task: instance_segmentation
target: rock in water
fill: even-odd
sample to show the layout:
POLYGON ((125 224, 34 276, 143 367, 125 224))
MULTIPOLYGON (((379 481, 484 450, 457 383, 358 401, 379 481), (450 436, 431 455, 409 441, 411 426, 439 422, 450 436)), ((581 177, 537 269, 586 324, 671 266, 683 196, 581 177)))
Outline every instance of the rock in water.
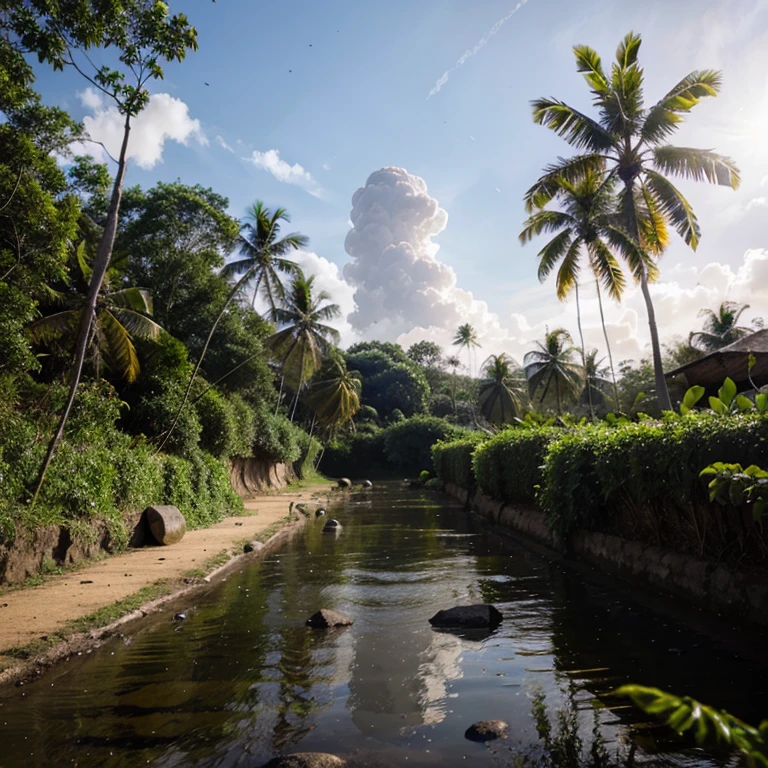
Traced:
POLYGON ((500 720, 486 720, 479 721, 470 726, 465 733, 465 738, 469 740, 480 742, 485 742, 501 738, 507 738, 508 732, 508 724, 500 720))
POLYGON ((353 624, 354 620, 349 616, 341 612, 328 609, 320 609, 306 620, 306 625, 316 628, 329 628, 343 626, 349 626, 353 624))
POLYGON ((347 765, 346 761, 334 755, 325 753, 296 753, 294 754, 274 758, 267 763, 263 768, 343 768, 347 765))
POLYGON ((186 521, 177 507, 170 505, 157 505, 148 507, 144 513, 150 530, 157 543, 163 545, 170 545, 179 542, 183 537, 186 531, 186 521))
POLYGON ((323 532, 334 532, 340 531, 342 527, 339 521, 335 519, 329 519, 326 523, 323 528, 323 532))
POLYGON ((337 479, 337 487, 346 489, 352 487, 352 483, 350 479, 344 477, 337 479))
POLYGON ((364 480, 361 484, 362 488, 364 488, 369 489, 373 487, 372 481, 368 480, 364 480))
POLYGON ((326 515, 326 510, 322 508, 318 508, 315 513, 316 517, 318 517, 326 515))
POLYGON ((466 606, 457 606, 450 609, 438 611, 429 621, 432 626, 454 628, 476 628, 497 626, 503 619, 502 614, 492 604, 477 604, 466 606))

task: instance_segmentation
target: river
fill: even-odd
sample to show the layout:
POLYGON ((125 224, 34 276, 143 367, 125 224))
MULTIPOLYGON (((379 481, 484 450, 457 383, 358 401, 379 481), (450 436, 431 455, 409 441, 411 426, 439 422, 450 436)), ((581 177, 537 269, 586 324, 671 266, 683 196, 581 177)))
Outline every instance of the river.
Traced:
POLYGON ((609 754, 633 752, 637 765, 712 766, 722 764, 643 718, 609 692, 628 680, 688 694, 756 723, 768 713, 768 662, 764 654, 766 634, 718 620, 663 599, 639 595, 515 539, 495 533, 444 496, 392 483, 342 501, 328 511, 344 525, 338 535, 321 533, 323 518, 314 519, 282 550, 229 574, 225 580, 94 650, 65 662, 34 683, 4 692, 0 699, 0 766, 260 766, 277 753, 320 750, 350 757, 359 765, 512 766, 524 756, 535 766, 540 747, 532 715, 533 702, 543 696, 556 732, 558 708, 571 713, 588 750, 593 729, 598 722, 609 754), (427 621, 438 609, 474 602, 494 602, 505 618, 494 632, 456 634, 433 630, 427 621), (464 739, 464 730, 479 719, 503 719, 510 724, 510 738, 483 746, 464 739), (303 626, 308 616, 322 606, 350 613, 355 625, 342 630, 320 631, 303 626), (185 610, 186 621, 172 622, 172 610, 185 610))

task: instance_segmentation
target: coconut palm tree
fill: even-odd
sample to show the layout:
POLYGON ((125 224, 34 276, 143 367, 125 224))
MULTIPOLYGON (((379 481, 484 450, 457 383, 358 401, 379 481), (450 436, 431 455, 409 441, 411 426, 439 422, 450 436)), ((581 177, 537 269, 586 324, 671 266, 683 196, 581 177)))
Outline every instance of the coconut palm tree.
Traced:
POLYGON ((612 382, 607 376, 609 372, 603 365, 605 358, 597 360, 598 350, 593 348, 586 354, 583 375, 583 388, 581 396, 581 401, 589 404, 591 409, 592 405, 605 406, 607 400, 606 393, 610 391, 612 382))
POLYGON ((646 108, 643 98, 643 70, 637 61, 642 37, 631 32, 619 44, 610 73, 604 71, 600 57, 593 49, 582 45, 574 47, 578 72, 582 73, 591 91, 599 116, 595 119, 559 100, 544 98, 533 102, 533 120, 555 131, 580 153, 568 159, 560 159, 544 169, 544 173, 526 194, 525 199, 529 213, 545 206, 558 192, 560 178, 574 183, 589 170, 607 180, 618 179, 623 186, 617 197, 617 214, 623 230, 612 235, 612 243, 621 250, 641 288, 646 306, 652 345, 657 395, 663 410, 672 409, 664 375, 655 313, 648 285, 654 276, 643 253, 658 259, 669 242, 668 228, 672 227, 694 250, 698 245, 700 228, 692 207, 668 177, 680 177, 738 188, 740 181, 739 171, 733 161, 710 150, 671 146, 666 142, 693 107, 704 97, 716 96, 721 86, 721 73, 711 70, 694 71, 684 77, 654 105, 646 108))
POLYGON ((540 209, 532 213, 525 223, 519 239, 524 244, 543 232, 558 233, 539 251, 539 281, 544 282, 559 261, 556 283, 558 300, 564 300, 573 289, 575 294, 578 326, 580 338, 583 364, 586 369, 586 353, 582 328, 579 295, 579 278, 581 271, 581 258, 586 255, 595 280, 602 327, 610 364, 616 408, 619 409, 618 392, 611 348, 605 324, 601 286, 614 299, 619 302, 626 285, 625 277, 618 262, 604 238, 617 227, 612 180, 605 182, 601 175, 589 170, 573 184, 564 178, 557 181, 559 189, 555 196, 559 210, 540 209))
POLYGON ((323 356, 327 354, 332 344, 338 344, 340 336, 336 329, 323 323, 341 315, 341 308, 336 304, 329 304, 330 296, 325 290, 313 295, 314 276, 306 277, 300 271, 294 278, 282 301, 282 306, 275 308, 274 319, 282 328, 267 339, 267 345, 281 365, 285 382, 294 389, 295 395, 291 418, 295 412, 297 402, 303 386, 321 366, 323 356))
POLYGON ((332 353, 319 375, 319 380, 313 379, 309 385, 308 400, 310 407, 314 410, 317 421, 331 433, 344 426, 360 410, 360 398, 362 385, 360 374, 356 371, 349 372, 342 356, 337 353, 332 353))
POLYGON ((455 355, 449 355, 445 361, 446 365, 452 369, 452 386, 451 395, 454 414, 456 413, 456 401, 457 379, 457 371, 461 366, 461 360, 455 355))
POLYGON ((460 350, 466 347, 468 355, 469 370, 470 378, 472 375, 472 351, 477 348, 481 348, 476 331, 468 322, 459 326, 453 341, 453 345, 459 347, 460 350))
POLYGON ((563 328, 557 328, 552 331, 547 331, 544 342, 536 342, 538 349, 525 353, 523 365, 529 388, 530 396, 533 397, 537 390, 543 389, 539 403, 543 402, 553 383, 555 388, 558 415, 561 413, 561 401, 563 396, 572 397, 578 393, 581 384, 583 371, 571 358, 577 350, 572 345, 572 338, 568 331, 563 328))
POLYGON ((690 333, 690 344, 707 352, 715 351, 755 332, 754 328, 736 325, 743 312, 749 309, 749 305, 730 301, 723 301, 716 311, 706 308, 699 311, 699 316, 705 318, 703 331, 690 333))
POLYGON ((227 264, 221 272, 227 278, 249 273, 249 282, 253 281, 252 307, 260 290, 269 305, 268 314, 271 320, 278 303, 283 299, 285 293, 280 274, 292 275, 297 273, 298 265, 285 257, 290 251, 305 247, 309 241, 307 237, 299 233, 291 233, 279 239, 281 222, 290 222, 290 218, 285 208, 279 208, 272 212, 259 200, 247 210, 240 238, 240 258, 227 264))
POLYGON ((525 391, 519 384, 514 375, 519 366, 511 357, 503 353, 499 355, 492 355, 482 364, 487 378, 481 382, 478 397, 478 402, 481 413, 491 424, 504 424, 513 423, 521 414, 524 407, 525 391))
MULTIPOLYGON (((112 290, 111 283, 114 278, 114 270, 109 270, 102 281, 97 298, 89 345, 98 376, 102 363, 115 370, 130 383, 134 381, 140 372, 140 365, 132 337, 157 340, 163 329, 149 317, 152 313, 152 298, 146 290, 134 287, 112 290)), ((76 257, 81 279, 68 293, 51 292, 56 302, 67 305, 66 309, 42 317, 31 324, 27 329, 32 342, 48 344, 63 337, 76 338, 85 302, 85 293, 91 280, 92 268, 87 259, 84 240, 76 248, 76 257)))

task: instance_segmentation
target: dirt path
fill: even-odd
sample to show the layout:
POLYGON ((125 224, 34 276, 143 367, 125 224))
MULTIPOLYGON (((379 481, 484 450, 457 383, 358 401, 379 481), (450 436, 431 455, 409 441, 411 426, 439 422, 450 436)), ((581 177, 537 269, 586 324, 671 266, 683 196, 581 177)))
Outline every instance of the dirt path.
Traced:
POLYGON ((97 610, 129 596, 161 579, 179 579, 193 570, 204 570, 205 563, 245 539, 251 540, 286 517, 291 501, 309 501, 330 488, 326 485, 254 498, 245 502, 245 515, 230 517, 209 528, 187 532, 182 541, 169 547, 146 547, 90 564, 59 576, 52 577, 40 586, 23 588, 0 596, 0 655, 9 648, 22 646, 63 629, 68 621, 86 616, 97 610))

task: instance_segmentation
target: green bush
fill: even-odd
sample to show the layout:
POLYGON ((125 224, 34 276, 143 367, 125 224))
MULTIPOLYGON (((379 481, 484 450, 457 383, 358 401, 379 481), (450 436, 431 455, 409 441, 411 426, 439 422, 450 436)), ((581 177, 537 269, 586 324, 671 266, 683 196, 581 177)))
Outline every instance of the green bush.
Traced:
POLYGON ((415 416, 409 419, 393 424, 383 431, 383 448, 384 456, 388 463, 400 469, 407 469, 411 475, 424 469, 432 470, 431 448, 438 441, 456 439, 467 434, 467 431, 452 425, 440 418, 428 416, 415 416))
POLYGON ((294 464, 294 471, 299 478, 304 478, 315 469, 315 463, 322 448, 321 442, 303 431, 300 440, 301 453, 300 457, 294 464))
POLYGON ((663 525, 672 510, 692 507, 703 495, 699 474, 703 468, 716 461, 723 461, 764 466, 768 461, 768 418, 756 415, 735 415, 725 418, 709 413, 699 413, 660 422, 633 423, 618 428, 590 427, 575 431, 550 444, 547 454, 540 500, 552 526, 564 535, 578 528, 609 527, 614 517, 628 504, 654 518, 654 525, 663 525))
POLYGON ((383 430, 377 430, 371 433, 359 432, 352 437, 333 441, 325 448, 320 464, 320 470, 325 474, 332 477, 346 476, 354 479, 363 477, 371 473, 388 469, 384 455, 383 430))
POLYGON ((542 481, 542 468, 547 447, 551 442, 564 434, 563 430, 555 428, 513 428, 504 431, 479 446, 473 454, 473 468, 478 488, 482 493, 507 503, 523 502, 530 503, 535 500, 537 488, 542 481))
POLYGON ((473 490, 476 482, 472 462, 472 455, 478 446, 489 439, 488 434, 481 432, 477 432, 460 440, 437 443, 432 448, 432 459, 436 474, 443 483, 451 483, 467 490, 473 490))

